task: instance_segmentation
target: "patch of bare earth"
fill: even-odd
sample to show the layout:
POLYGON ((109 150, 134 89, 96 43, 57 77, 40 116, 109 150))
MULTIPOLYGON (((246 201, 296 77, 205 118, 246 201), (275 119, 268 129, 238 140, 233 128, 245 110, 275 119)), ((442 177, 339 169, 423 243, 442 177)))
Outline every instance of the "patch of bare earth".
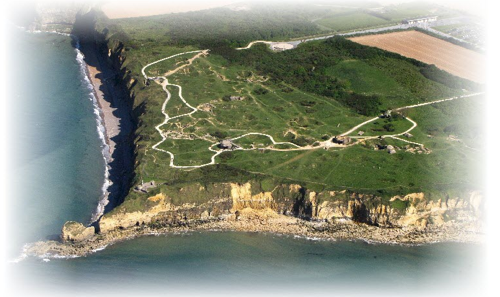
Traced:
POLYGON ((485 56, 479 53, 417 31, 405 31, 403 32, 396 32, 383 34, 371 35, 349 38, 352 41, 365 45, 379 48, 400 54, 406 57, 412 58, 433 65, 454 75, 477 82, 481 83, 485 82, 484 68, 485 56))

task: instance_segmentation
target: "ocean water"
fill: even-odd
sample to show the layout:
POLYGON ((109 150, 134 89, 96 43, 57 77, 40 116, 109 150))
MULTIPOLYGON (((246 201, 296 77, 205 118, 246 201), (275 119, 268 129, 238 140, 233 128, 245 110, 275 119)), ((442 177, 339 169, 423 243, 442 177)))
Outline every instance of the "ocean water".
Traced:
POLYGON ((31 259, 12 265, 11 277, 23 279, 24 287, 50 292, 60 292, 69 288, 73 296, 103 295, 110 296, 130 296, 169 295, 198 296, 202 293, 215 296, 260 294, 267 296, 325 294, 355 296, 369 294, 373 296, 427 296, 436 294, 442 296, 469 296, 480 291, 481 286, 478 277, 482 271, 476 255, 482 250, 479 246, 451 243, 409 247, 390 245, 375 245, 362 242, 335 242, 313 241, 302 238, 284 237, 278 235, 231 232, 205 232, 144 237, 116 244, 89 256, 81 258, 44 262, 39 259, 31 259))
MULTIPOLYGON (((428 296, 433 295, 460 296, 481 295, 481 284, 483 247, 471 244, 443 243, 412 247, 369 244, 363 242, 317 241, 277 235, 231 232, 206 232, 144 237, 115 244, 86 257, 71 259, 27 259, 6 264, 5 285, 19 296, 196 296, 204 295, 223 296, 257 295, 262 296, 303 296, 311 294, 331 296, 428 296)), ((8 100, 13 132, 8 137, 10 160, 8 218, 9 240, 8 259, 16 259, 25 243, 57 236, 63 223, 69 219, 87 223, 96 209, 102 193, 105 167, 93 104, 69 37, 52 34, 32 34, 13 30, 8 49, 11 91, 8 100)))
POLYGON ((9 107, 9 116, 10 132, 7 138, 9 159, 8 170, 9 197, 8 201, 11 243, 9 255, 19 252, 19 247, 26 243, 53 237, 58 235, 64 222, 70 220, 88 223, 96 209, 102 194, 102 186, 104 181, 105 165, 101 149, 102 143, 97 130, 96 118, 88 84, 76 58, 77 53, 74 48, 70 37, 55 34, 37 33, 27 33, 15 28, 10 28, 9 45, 7 49, 9 76, 7 77, 9 86, 6 103, 9 107))

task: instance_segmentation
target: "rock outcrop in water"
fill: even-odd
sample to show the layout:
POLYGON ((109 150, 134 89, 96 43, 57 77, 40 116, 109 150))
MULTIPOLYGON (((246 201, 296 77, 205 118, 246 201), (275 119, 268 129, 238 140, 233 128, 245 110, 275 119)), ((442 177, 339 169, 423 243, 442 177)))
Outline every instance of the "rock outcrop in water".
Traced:
POLYGON ((95 227, 91 226, 86 228, 83 224, 77 222, 71 221, 67 221, 64 225, 62 229, 61 238, 64 242, 75 242, 84 241, 89 239, 95 235, 95 227))
MULTIPOLYGON (((389 243, 416 244, 440 241, 461 241, 474 242, 482 240, 482 198, 479 192, 464 193, 463 197, 443 197, 432 200, 423 193, 413 193, 388 199, 374 195, 344 191, 312 191, 296 184, 282 184, 265 190, 256 182, 241 183, 191 184, 188 189, 159 193, 148 197, 146 193, 136 201, 126 201, 105 215, 97 222, 96 229, 74 222, 65 223, 62 233, 63 242, 50 241, 36 243, 27 249, 28 254, 39 256, 73 256, 84 255, 118 241, 143 235, 171 232, 182 232, 198 230, 232 230, 254 232, 268 232, 326 239, 362 240, 389 243)), ((123 67, 123 43, 106 44, 104 35, 85 25, 85 21, 92 22, 93 18, 90 14, 87 20, 82 18, 77 22, 73 32, 79 36, 83 44, 87 43, 99 51, 106 64, 120 72, 120 77, 131 86, 135 83, 128 70, 123 67)), ((132 120, 137 124, 139 111, 132 111, 132 120)), ((121 189, 126 191, 128 184, 126 180, 121 189)), ((133 94, 128 94, 127 100, 133 101, 133 94)), ((121 203, 120 198, 113 206, 121 203)))

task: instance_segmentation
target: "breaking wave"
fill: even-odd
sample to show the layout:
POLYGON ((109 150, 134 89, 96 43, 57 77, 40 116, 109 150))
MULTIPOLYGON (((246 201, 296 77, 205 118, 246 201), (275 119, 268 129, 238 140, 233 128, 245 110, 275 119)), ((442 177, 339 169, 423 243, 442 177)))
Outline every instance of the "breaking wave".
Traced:
POLYGON ((91 218, 91 224, 98 220, 100 216, 104 213, 105 207, 109 202, 108 198, 109 194, 108 188, 113 184, 109 178, 110 172, 110 164, 111 160, 110 149, 108 144, 102 111, 96 96, 94 88, 90 79, 90 75, 87 69, 83 54, 80 50, 80 45, 78 40, 75 36, 71 36, 75 42, 76 59, 78 63, 85 85, 88 90, 89 101, 91 99, 94 109, 94 113, 96 120, 98 134, 101 141, 101 152, 106 165, 104 175, 104 182, 101 188, 102 193, 96 209, 91 218))

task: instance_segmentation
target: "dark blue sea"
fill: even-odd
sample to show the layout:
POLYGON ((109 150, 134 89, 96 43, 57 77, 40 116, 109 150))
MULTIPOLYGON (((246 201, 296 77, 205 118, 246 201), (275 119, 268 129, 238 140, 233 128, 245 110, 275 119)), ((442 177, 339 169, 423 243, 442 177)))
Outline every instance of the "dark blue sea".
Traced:
POLYGON ((8 189, 1 197, 10 201, 7 205, 8 238, 5 286, 18 296, 225 296, 307 296, 313 294, 320 296, 460 296, 481 295, 482 255, 484 248, 478 245, 457 243, 439 243, 413 247, 369 244, 362 242, 315 241, 306 239, 266 234, 227 232, 192 233, 145 237, 118 243, 86 257, 71 259, 26 259, 16 262, 25 243, 57 237, 64 221, 73 220, 88 224, 101 198, 105 176, 105 163, 102 152, 103 144, 98 131, 99 122, 89 88, 77 58, 77 52, 70 37, 44 33, 28 33, 12 28, 7 49, 10 90, 8 94, 10 133, 1 143, 8 143, 9 164, 8 189))

